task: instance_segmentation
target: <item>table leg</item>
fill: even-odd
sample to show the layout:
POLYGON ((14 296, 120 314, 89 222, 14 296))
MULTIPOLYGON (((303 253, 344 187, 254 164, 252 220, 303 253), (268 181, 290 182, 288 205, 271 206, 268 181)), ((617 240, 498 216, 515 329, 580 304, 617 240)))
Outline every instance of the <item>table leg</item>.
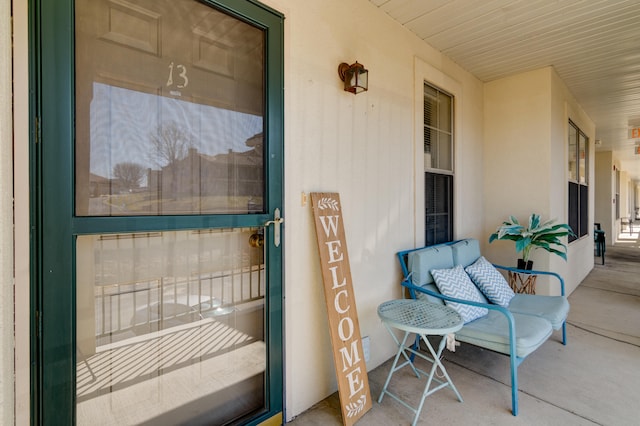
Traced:
POLYGON ((405 349, 406 342, 409 336, 410 332, 405 332, 401 343, 399 340, 398 340, 392 330, 387 326, 387 328, 398 346, 398 351, 395 358, 385 383, 383 388, 380 394, 378 400, 378 404, 382 401, 384 394, 387 393, 387 388, 393 374, 400 369, 409 364, 418 378, 421 377, 411 361, 409 356, 406 354, 405 349), (400 366, 397 366, 398 360, 399 362, 400 355, 404 356, 405 360, 400 366))
POLYGON ((446 335, 442 336, 437 353, 434 350, 426 335, 421 335, 422 338, 430 353, 433 357, 433 362, 422 397, 418 406, 416 412, 412 425, 415 426, 422 409, 425 400, 427 396, 445 387, 450 386, 456 395, 459 401, 464 402, 461 396, 440 360, 441 353, 442 353, 446 343, 446 335), (438 367, 439 367, 447 382, 443 382, 438 386, 432 389, 430 389, 433 380, 438 367))

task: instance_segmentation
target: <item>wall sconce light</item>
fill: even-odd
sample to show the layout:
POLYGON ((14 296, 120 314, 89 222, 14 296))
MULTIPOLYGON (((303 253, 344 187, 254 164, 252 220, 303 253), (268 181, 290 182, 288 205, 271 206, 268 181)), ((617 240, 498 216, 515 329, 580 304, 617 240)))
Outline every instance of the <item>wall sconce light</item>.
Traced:
POLYGON ((338 68, 338 73, 342 81, 344 81, 344 90, 356 94, 363 92, 368 90, 368 70, 365 69, 364 66, 356 61, 353 65, 349 65, 346 63, 341 63, 338 68))

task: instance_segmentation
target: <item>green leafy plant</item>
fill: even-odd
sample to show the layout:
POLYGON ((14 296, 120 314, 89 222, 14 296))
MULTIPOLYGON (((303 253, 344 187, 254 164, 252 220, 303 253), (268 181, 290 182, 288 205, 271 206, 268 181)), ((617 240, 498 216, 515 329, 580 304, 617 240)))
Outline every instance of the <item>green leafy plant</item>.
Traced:
POLYGON ((566 261, 566 245, 562 242, 560 238, 570 235, 575 235, 569 225, 565 224, 557 224, 555 219, 550 220, 541 223, 539 215, 534 213, 530 216, 528 226, 526 227, 520 224, 515 216, 511 216, 498 227, 495 233, 491 234, 489 238, 490 243, 496 240, 510 240, 515 242, 516 248, 516 253, 522 252, 522 258, 525 263, 528 262, 532 251, 539 248, 560 256, 566 261))

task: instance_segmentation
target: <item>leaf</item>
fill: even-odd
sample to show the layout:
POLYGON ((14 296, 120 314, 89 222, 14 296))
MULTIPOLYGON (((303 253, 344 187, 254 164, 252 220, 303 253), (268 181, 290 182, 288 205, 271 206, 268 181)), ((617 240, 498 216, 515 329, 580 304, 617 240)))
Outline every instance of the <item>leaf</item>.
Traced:
POLYGON ((536 214, 532 214, 530 217, 529 222, 529 229, 532 230, 538 227, 538 226, 540 222, 540 216, 536 214))
POLYGON ((529 238, 526 238, 516 241, 516 252, 518 253, 522 251, 531 243, 531 239, 529 238))
POLYGON ((353 403, 350 403, 345 406, 345 408, 347 412, 347 417, 352 417, 356 415, 361 412, 364 408, 367 400, 366 395, 361 395, 357 402, 353 403))
POLYGON ((319 201, 317 205, 320 210, 329 209, 336 211, 340 210, 338 209, 338 203, 336 199, 326 197, 322 197, 319 201))
MULTIPOLYGON (((510 223, 510 224, 514 224, 519 225, 519 223, 516 217, 515 216, 511 216, 509 217, 510 223)), ((507 224, 506 221, 505 224, 507 224)))
POLYGON ((521 235, 523 231, 524 228, 520 225, 506 225, 501 227, 498 231, 498 239, 503 239, 506 235, 517 236, 521 235))

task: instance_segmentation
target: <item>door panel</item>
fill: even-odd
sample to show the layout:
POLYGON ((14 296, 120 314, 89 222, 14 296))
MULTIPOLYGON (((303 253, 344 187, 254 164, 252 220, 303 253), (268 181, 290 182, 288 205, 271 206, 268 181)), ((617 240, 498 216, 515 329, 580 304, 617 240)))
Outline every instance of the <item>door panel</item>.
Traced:
MULTIPOLYGON (((244 214, 263 211, 264 31, 194 0, 155 0, 113 1, 80 0, 75 2, 76 28, 76 107, 75 182, 76 216, 244 214)), ((110 424, 130 424, 174 418, 184 422, 206 417, 209 423, 224 424, 265 408, 264 287, 264 258, 261 248, 252 248, 248 242, 257 229, 232 228, 226 231, 205 229, 138 234, 94 234, 78 236, 76 246, 77 346, 76 379, 77 423, 90 425, 103 420, 110 424), (223 398, 232 388, 240 404, 223 398)))
POLYGON ((35 144, 32 156, 34 253, 33 422, 37 424, 255 424, 282 411, 282 246, 274 244, 274 229, 264 226, 282 206, 282 112, 282 15, 253 1, 139 0, 33 0, 34 52, 35 121, 41 123, 42 143, 35 144))
POLYGON ((75 3, 76 27, 76 192, 76 216, 204 214, 263 212, 264 188, 263 172, 264 86, 264 31, 194 0, 162 1, 142 0, 128 1, 100 1, 80 0, 75 3))
POLYGON ((170 231, 156 233, 85 235, 77 237, 77 321, 76 399, 77 403, 77 424, 137 424, 151 421, 155 424, 173 424, 174 420, 194 422, 207 419, 207 424, 223 424, 264 408, 266 349, 264 338, 264 304, 265 286, 263 248, 249 245, 250 237, 261 230, 250 229, 170 231))

